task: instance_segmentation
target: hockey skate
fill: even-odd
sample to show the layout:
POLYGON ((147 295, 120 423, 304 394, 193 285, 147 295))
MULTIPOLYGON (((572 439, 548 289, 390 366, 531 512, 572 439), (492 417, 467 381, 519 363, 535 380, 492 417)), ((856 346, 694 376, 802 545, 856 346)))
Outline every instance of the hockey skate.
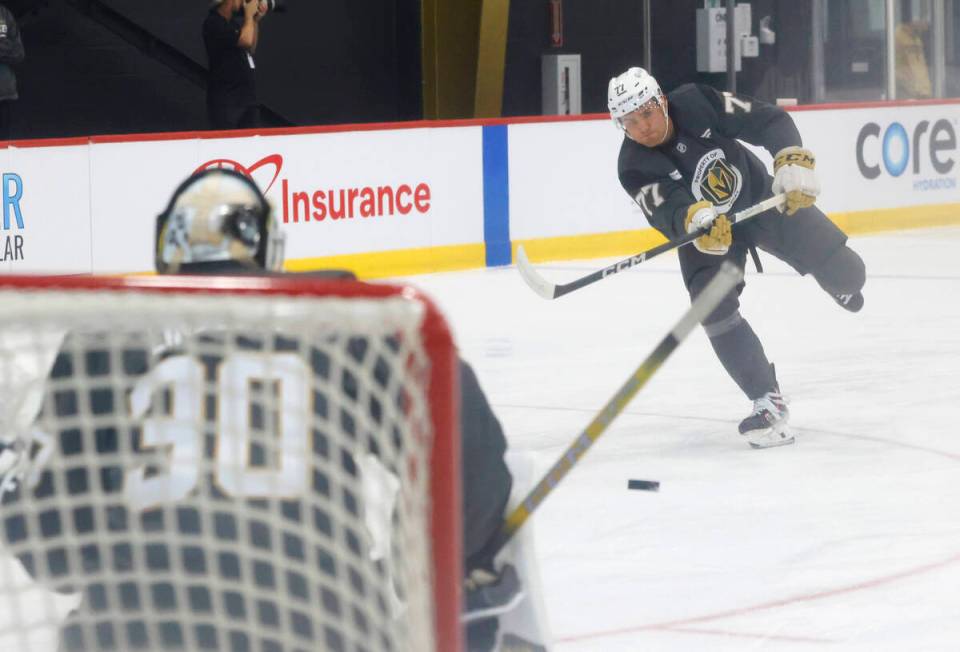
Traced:
POLYGON ((739 432, 745 437, 752 448, 759 449, 780 446, 794 443, 795 439, 788 426, 789 414, 785 399, 777 389, 766 393, 761 397, 754 400, 753 412, 739 424, 739 432))
POLYGON ((851 294, 835 294, 831 295, 840 306, 849 311, 855 313, 860 311, 864 303, 864 298, 862 293, 858 291, 858 292, 851 294))

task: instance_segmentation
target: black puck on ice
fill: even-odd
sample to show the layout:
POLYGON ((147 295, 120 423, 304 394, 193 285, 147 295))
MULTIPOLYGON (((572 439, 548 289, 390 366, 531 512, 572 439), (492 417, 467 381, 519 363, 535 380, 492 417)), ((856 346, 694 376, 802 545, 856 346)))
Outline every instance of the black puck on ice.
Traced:
POLYGON ((628 489, 639 490, 658 491, 661 484, 657 481, 651 481, 630 479, 628 482, 628 489))

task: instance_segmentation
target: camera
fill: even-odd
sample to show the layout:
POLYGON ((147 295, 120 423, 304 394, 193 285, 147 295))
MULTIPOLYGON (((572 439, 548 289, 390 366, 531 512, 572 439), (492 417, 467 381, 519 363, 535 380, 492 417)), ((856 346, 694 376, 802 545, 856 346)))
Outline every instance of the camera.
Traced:
POLYGON ((268 12, 284 13, 287 9, 287 5, 285 0, 263 0, 263 2, 266 6, 268 12))

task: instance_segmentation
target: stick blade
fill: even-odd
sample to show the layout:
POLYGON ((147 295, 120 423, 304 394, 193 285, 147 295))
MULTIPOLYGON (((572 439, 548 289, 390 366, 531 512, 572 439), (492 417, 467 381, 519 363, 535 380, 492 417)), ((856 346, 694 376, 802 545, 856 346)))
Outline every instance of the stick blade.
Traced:
POLYGON ((550 300, 556 298, 556 294, 557 286, 550 282, 540 275, 530 263, 528 258, 522 245, 518 245, 516 253, 516 262, 517 268, 524 280, 531 289, 543 298, 550 300))

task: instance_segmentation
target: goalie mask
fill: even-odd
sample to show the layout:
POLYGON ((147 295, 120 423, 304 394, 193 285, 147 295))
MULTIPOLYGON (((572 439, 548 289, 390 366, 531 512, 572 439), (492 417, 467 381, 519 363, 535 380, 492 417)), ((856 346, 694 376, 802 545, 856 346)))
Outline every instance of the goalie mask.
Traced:
POLYGON ((623 129, 622 118, 627 115, 647 105, 656 106, 667 116, 665 105, 663 101, 663 93, 656 79, 641 67, 632 67, 625 72, 611 79, 608 85, 608 107, 611 118, 619 128, 623 129))
POLYGON ((213 168, 193 174, 178 187, 165 210, 157 217, 156 232, 155 268, 159 274, 241 271, 252 269, 279 271, 283 263, 283 238, 268 202, 250 177, 229 169, 213 168))

